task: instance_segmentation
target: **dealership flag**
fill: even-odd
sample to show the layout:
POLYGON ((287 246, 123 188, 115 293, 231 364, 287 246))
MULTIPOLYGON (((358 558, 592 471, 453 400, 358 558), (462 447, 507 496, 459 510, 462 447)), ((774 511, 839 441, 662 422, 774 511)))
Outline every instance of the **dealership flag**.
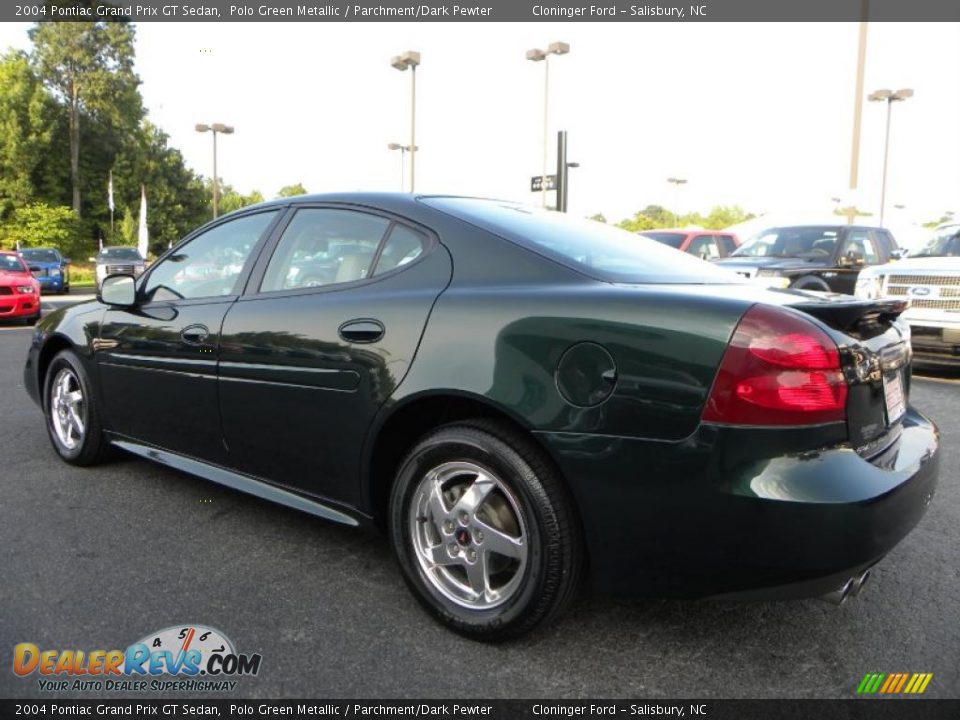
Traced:
POLYGON ((108 206, 111 212, 115 211, 114 198, 114 194, 112 176, 112 169, 109 174, 108 191, 108 206))
POLYGON ((145 195, 145 190, 143 185, 141 185, 141 200, 139 220, 138 241, 138 250, 143 258, 147 258, 148 244, 147 211, 147 203, 145 195))

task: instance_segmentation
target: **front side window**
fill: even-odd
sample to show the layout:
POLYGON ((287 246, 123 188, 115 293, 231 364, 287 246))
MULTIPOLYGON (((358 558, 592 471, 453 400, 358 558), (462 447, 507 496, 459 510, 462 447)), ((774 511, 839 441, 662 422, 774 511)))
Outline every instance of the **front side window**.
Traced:
POLYGON ((294 289, 319 287, 356 281, 370 276, 370 267, 380 243, 390 224, 385 218, 357 211, 329 208, 305 208, 298 211, 283 233, 271 258, 260 287, 261 293, 294 289))
POLYGON ((158 263, 148 277, 143 291, 147 301, 162 301, 231 295, 239 292, 237 284, 252 251, 276 215, 277 211, 270 211, 242 217, 219 225, 194 238, 158 263))
POLYGON ((845 242, 841 255, 847 257, 858 258, 866 264, 876 264, 878 261, 877 254, 872 240, 869 236, 869 232, 865 230, 856 230, 851 232, 845 242))
POLYGON ((720 253, 715 236, 697 236, 691 243, 687 252, 698 257, 706 259, 711 259, 719 257, 720 253))

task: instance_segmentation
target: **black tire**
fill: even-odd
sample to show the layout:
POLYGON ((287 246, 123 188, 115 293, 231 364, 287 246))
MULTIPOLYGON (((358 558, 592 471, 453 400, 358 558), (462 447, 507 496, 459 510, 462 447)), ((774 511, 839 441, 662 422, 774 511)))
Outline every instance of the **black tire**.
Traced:
POLYGON ((819 291, 826 292, 830 292, 831 288, 824 280, 815 276, 810 275, 803 276, 795 280, 791 283, 790 287, 794 289, 819 291))
POLYGON ((101 409, 83 364, 77 355, 71 350, 63 350, 54 357, 43 380, 43 407, 49 437, 55 451, 65 462, 80 466, 89 466, 102 461, 109 455, 110 445, 103 433, 101 419, 101 409), (69 447, 58 434, 54 417, 55 391, 54 386, 62 372, 71 374, 82 394, 82 400, 78 407, 78 412, 83 428, 82 436, 77 438, 75 447, 69 447))
MULTIPOLYGON (((520 636, 562 615, 578 592, 585 558, 579 521, 568 492, 542 451, 526 438, 503 424, 487 420, 471 420, 441 427, 424 436, 401 463, 391 494, 388 531, 404 577, 417 599, 438 620, 456 632, 477 640, 494 641, 520 636), (419 511, 413 504, 425 498, 421 485, 435 468, 463 462, 490 472, 512 496, 513 507, 522 514, 526 552, 522 573, 516 570, 511 592, 495 607, 467 607, 450 598, 430 576, 416 546, 414 522, 426 523, 432 518, 411 516, 419 511)), ((489 568, 489 553, 482 550, 484 538, 467 540, 482 553, 483 567, 489 568)), ((454 536, 440 537, 438 548, 454 536)), ((457 507, 450 507, 451 517, 457 507)))

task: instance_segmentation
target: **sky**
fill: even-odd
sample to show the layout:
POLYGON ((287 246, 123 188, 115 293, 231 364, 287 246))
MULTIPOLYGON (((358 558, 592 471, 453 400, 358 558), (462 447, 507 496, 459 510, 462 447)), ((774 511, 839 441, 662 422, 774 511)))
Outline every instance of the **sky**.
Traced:
MULTIPOLYGON (((550 59, 549 120, 550 173, 554 171, 557 130, 569 131, 569 160, 581 163, 570 178, 570 212, 618 221, 653 203, 686 212, 732 203, 756 213, 829 213, 833 196, 875 213, 879 211, 886 104, 864 103, 859 191, 848 192, 858 30, 857 23, 621 23, 142 23, 137 26, 136 67, 150 120, 162 128, 197 173, 212 175, 211 136, 194 132, 194 124, 220 122, 235 126, 236 134, 219 139, 218 168, 222 179, 244 193, 257 188, 269 199, 284 185, 300 182, 311 192, 401 189, 401 157, 386 144, 410 142, 410 73, 391 68, 390 57, 410 49, 422 52, 417 75, 417 191, 476 195, 539 202, 528 183, 542 168, 544 64, 525 61, 526 50, 558 41, 570 43, 570 54, 550 59), (678 192, 666 180, 670 176, 689 180, 678 192)), ((913 88, 915 97, 892 108, 887 204, 888 223, 929 221, 960 205, 960 24, 870 23, 864 90, 913 88)), ((0 24, 0 46, 29 47, 26 24, 0 24)))

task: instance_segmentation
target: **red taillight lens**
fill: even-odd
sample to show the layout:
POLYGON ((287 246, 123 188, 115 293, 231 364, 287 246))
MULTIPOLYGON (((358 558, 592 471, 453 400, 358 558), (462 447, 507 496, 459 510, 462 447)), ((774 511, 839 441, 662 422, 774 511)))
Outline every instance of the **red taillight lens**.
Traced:
POLYGON ((771 306, 757 305, 749 310, 740 321, 722 361, 703 414, 703 421, 741 425, 804 425, 846 420, 847 385, 841 369, 838 349, 830 337, 813 323, 786 310, 771 306))

